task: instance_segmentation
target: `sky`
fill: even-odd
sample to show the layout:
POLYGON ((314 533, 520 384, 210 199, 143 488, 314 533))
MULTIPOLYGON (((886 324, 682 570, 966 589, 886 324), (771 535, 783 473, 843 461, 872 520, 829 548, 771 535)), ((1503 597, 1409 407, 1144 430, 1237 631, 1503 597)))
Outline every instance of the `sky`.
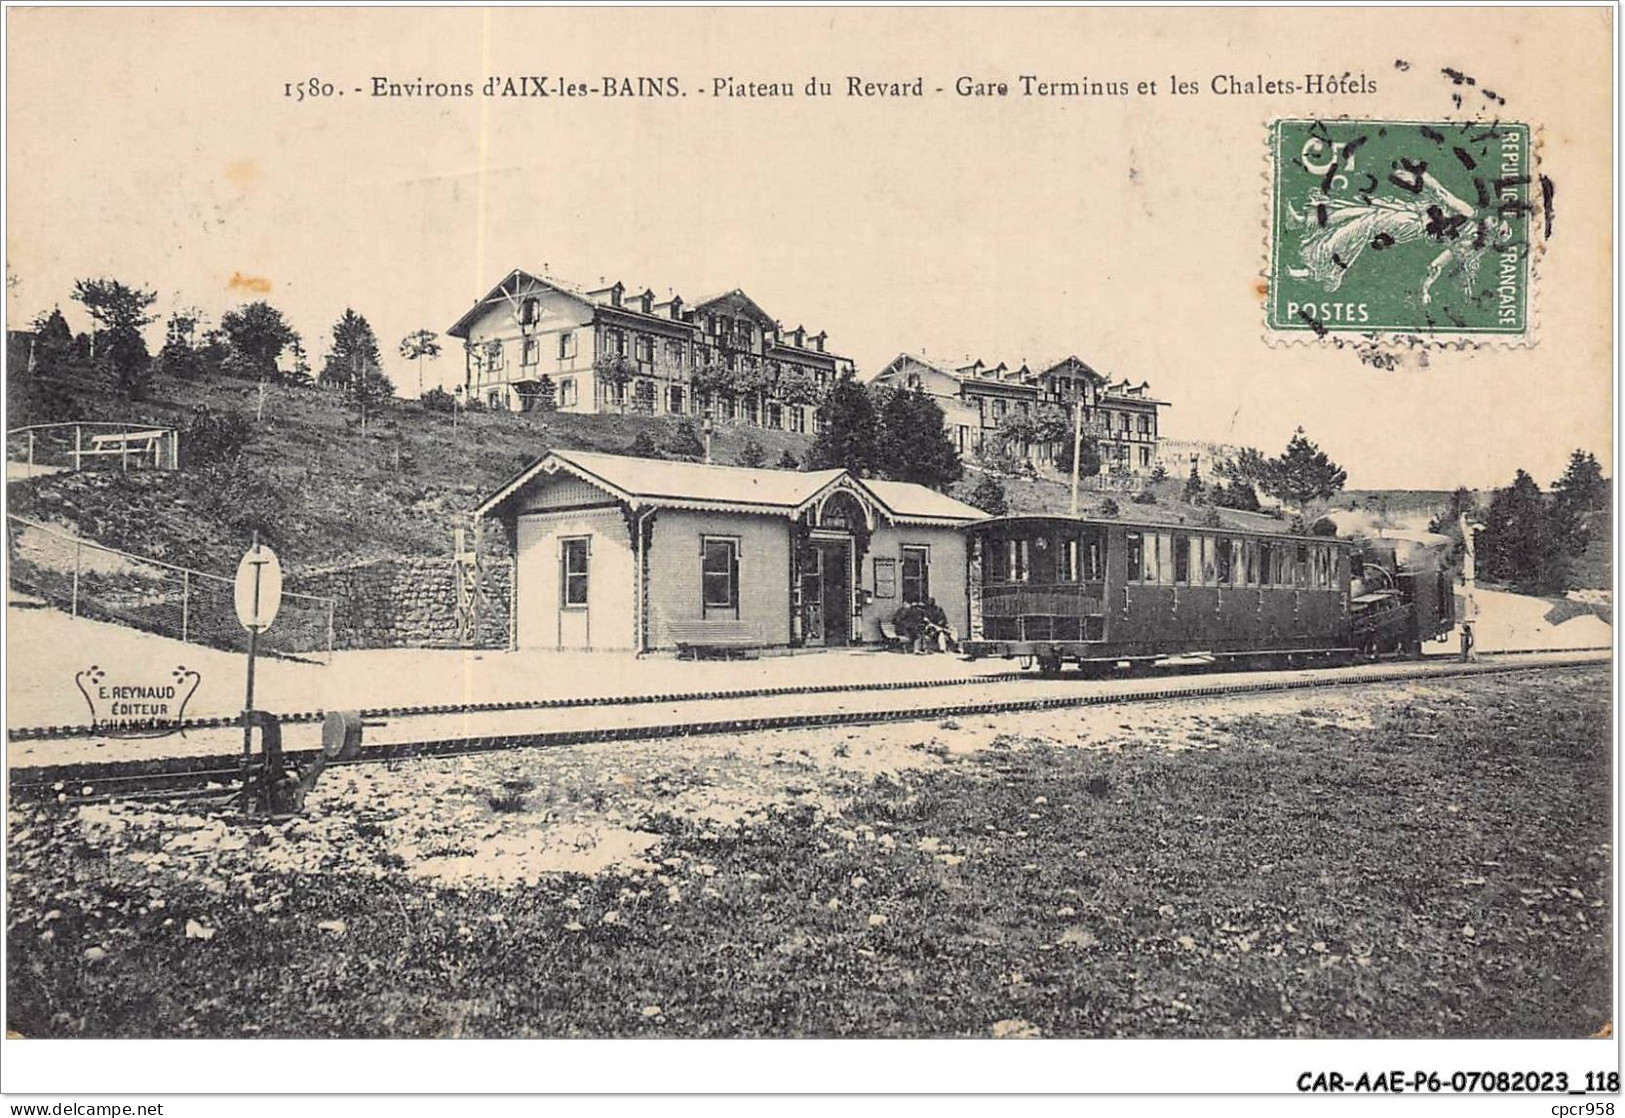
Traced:
MULTIPOLYGON (((213 317, 254 297, 283 308, 318 363, 346 306, 370 319, 402 394, 416 395, 416 373, 394 355, 400 337, 421 328, 442 332, 512 268, 695 298, 739 286, 788 327, 806 324, 871 375, 901 351, 1018 364, 1075 354, 1109 376, 1147 382, 1167 402, 1163 434, 1281 448, 1298 425, 1348 469, 1351 488, 1504 485, 1518 467, 1549 484, 1576 446, 1612 461, 1609 38, 1605 11, 1494 11, 1473 17, 1484 34, 1464 37, 1450 11, 1332 12, 1211 11, 733 10, 12 9, 9 13, 7 184, 8 327, 58 304, 82 327, 69 296, 75 277, 109 275, 159 292, 158 310, 197 304, 213 317), (1554 234, 1538 266, 1535 344, 1431 351, 1427 367, 1370 368, 1352 350, 1266 341, 1259 290, 1267 255, 1267 122, 1274 117, 1331 114, 1427 120, 1482 114, 1443 68, 1494 81, 1498 113, 1537 125, 1543 170, 1558 186, 1554 234), (540 76, 554 93, 548 98, 369 97, 372 80, 484 83, 491 76, 540 76), (1215 95, 1211 79, 1298 78, 1313 72, 1364 74, 1378 91, 1359 96, 1215 95), (1159 83, 1152 96, 1021 97, 1019 76, 1159 83), (686 97, 559 97, 561 81, 599 87, 605 76, 673 78, 686 97), (847 97, 846 78, 921 83, 925 98, 847 97), (796 98, 712 97, 715 81, 793 83, 796 98), (959 97, 958 78, 1011 85, 1006 97, 959 97), (333 95, 297 100, 288 82, 332 81, 333 95), (832 82, 829 98, 799 95, 813 76, 832 82), (1195 81, 1198 94, 1170 95, 1173 77, 1195 81)), ((461 381, 460 345, 429 367, 429 381, 461 381)))

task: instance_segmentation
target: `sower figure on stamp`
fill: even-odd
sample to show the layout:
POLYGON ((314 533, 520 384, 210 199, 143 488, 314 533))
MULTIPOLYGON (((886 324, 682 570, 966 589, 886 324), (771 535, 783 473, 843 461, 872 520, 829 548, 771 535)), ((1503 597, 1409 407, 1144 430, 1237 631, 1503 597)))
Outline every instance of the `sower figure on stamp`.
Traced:
POLYGON ((1310 195, 1302 212, 1287 207, 1291 220, 1303 234, 1299 252, 1303 266, 1287 269, 1292 278, 1314 280, 1328 292, 1337 292, 1349 270, 1367 249, 1378 251, 1428 238, 1442 244, 1442 249, 1430 263, 1420 286, 1420 302, 1431 304, 1433 285, 1451 265, 1467 297, 1473 297, 1483 257, 1511 237, 1511 226, 1491 209, 1479 209, 1455 195, 1423 168, 1408 180, 1394 179, 1416 187, 1409 197, 1365 197, 1359 201, 1330 198, 1318 193, 1310 195))

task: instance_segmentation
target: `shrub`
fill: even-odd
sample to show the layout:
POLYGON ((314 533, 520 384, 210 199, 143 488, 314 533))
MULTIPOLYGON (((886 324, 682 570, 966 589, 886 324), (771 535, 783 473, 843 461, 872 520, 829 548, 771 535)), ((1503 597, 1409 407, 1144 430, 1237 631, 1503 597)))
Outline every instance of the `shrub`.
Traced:
POLYGON ((665 457, 648 431, 640 431, 631 443, 625 448, 624 453, 631 456, 654 459, 661 459, 665 457))
POLYGON ((1008 502, 1004 486, 995 477, 984 475, 969 494, 967 502, 992 516, 1004 516, 1008 511, 1008 502))
POLYGON ((442 412, 454 412, 457 406, 456 398, 444 389, 436 386, 420 396, 419 401, 422 407, 429 411, 442 412))
POLYGON ((744 467, 759 468, 766 465, 766 452, 760 443, 752 438, 747 438, 736 456, 736 464, 744 467))
POLYGON ((255 428, 245 415, 235 411, 220 413, 211 412, 207 407, 199 405, 194 411, 182 437, 182 448, 187 465, 204 465, 235 460, 256 434, 255 428))
POLYGON ((691 460, 701 459, 705 453, 705 446, 692 424, 687 419, 677 423, 666 443, 664 449, 669 457, 691 460))
POLYGON ((781 456, 778 462, 777 468, 787 470, 798 470, 802 467, 795 455, 789 450, 785 450, 781 456))
POLYGON ((1154 505, 1158 503, 1155 493, 1149 490, 1145 490, 1134 493, 1131 499, 1133 503, 1144 505, 1154 505))

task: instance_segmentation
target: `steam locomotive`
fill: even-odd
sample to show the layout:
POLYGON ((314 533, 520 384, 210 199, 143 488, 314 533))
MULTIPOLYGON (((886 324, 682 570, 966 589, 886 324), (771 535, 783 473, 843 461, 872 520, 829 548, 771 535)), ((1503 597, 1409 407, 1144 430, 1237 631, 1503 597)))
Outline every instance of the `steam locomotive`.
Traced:
POLYGON ((968 657, 1020 658, 1051 674, 1069 662, 1094 675, 1127 666, 1161 663, 1264 667, 1343 663, 1393 652, 1419 655, 1424 642, 1446 635, 1454 625, 1452 581, 1444 549, 1435 543, 1387 539, 1353 541, 1328 535, 1294 536, 1245 529, 1040 515, 998 517, 969 527, 969 637, 961 646, 968 657))

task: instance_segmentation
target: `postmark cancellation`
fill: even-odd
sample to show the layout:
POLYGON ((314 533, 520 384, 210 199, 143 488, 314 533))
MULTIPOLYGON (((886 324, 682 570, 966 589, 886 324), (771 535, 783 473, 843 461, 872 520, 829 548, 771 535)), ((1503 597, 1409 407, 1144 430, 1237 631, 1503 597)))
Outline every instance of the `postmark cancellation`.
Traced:
POLYGON ((1402 343, 1531 342, 1536 231, 1541 184, 1535 173, 1530 126, 1520 123, 1280 119, 1271 123, 1266 328, 1271 340, 1331 340, 1349 334, 1402 343))

